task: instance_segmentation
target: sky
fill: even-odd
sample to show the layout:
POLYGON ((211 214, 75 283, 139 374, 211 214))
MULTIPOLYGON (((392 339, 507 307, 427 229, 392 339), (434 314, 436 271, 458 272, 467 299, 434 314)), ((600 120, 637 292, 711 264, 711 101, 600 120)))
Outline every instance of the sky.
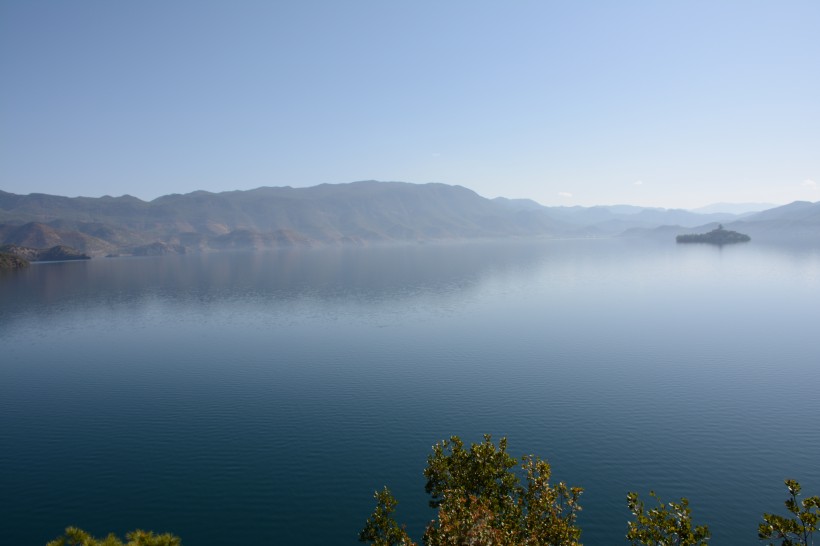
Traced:
POLYGON ((73 196, 134 195, 143 199, 198 190, 218 191, 287 185, 297 187, 370 179, 463 185, 486 197, 530 198, 546 205, 603 205, 620 203, 688 209, 718 202, 782 203, 820 200, 820 8, 818 0, 520 1, 276 0, 192 0, 94 1, 0 0, 0 190, 22 194, 36 192, 73 196))

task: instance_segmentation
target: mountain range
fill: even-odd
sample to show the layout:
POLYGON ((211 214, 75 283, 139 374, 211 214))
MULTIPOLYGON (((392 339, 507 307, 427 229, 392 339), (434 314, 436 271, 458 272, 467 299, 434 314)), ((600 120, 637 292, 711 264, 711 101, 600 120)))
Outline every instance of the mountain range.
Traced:
POLYGON ((784 239, 820 242, 820 203, 799 202, 758 212, 700 212, 621 205, 593 207, 546 207, 527 199, 485 198, 464 187, 440 184, 364 181, 344 184, 324 184, 307 188, 263 187, 252 190, 214 193, 201 191, 163 196, 148 202, 132 196, 89 198, 37 194, 19 195, 0 191, 0 243, 39 248, 66 245, 93 256, 127 254, 145 255, 241 248, 272 248, 297 245, 362 244, 511 237, 610 237, 624 234, 636 237, 652 237, 669 231, 672 237, 722 223, 755 238, 784 239))

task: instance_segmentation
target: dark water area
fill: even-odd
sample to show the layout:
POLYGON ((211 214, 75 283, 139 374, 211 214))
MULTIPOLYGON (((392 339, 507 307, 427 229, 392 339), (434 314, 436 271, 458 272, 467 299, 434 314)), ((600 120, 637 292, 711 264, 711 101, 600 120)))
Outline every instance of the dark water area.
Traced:
POLYGON ((764 511, 782 512, 785 477, 800 480, 807 494, 820 494, 820 250, 747 245, 726 247, 583 240, 217 254, 42 264, 0 276, 0 517, 4 544, 44 544, 71 524, 99 534, 141 528, 173 532, 187 545, 262 543, 352 544, 373 507, 372 492, 388 484, 400 502, 397 514, 417 540, 434 512, 427 507, 422 471, 432 444, 453 434, 477 442, 483 433, 508 437, 512 455, 534 453, 551 461, 554 478, 584 488, 580 522, 584 544, 626 544, 626 492, 656 490, 663 499, 689 498, 697 522, 711 525, 714 544, 757 544, 756 528, 764 511))

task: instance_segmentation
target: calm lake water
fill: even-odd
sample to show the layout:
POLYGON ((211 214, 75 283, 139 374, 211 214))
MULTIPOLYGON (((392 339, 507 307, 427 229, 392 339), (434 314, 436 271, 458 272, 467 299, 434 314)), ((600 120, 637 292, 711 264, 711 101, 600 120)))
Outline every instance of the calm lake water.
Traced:
POLYGON ((689 497, 696 521, 711 524, 714 544, 757 544, 756 528, 763 511, 782 512, 786 477, 798 479, 808 494, 820 494, 820 249, 778 249, 751 244, 725 247, 586 240, 222 254, 42 264, 0 278, 0 532, 6 544, 41 545, 72 524, 99 534, 141 528, 178 533, 187 546, 237 544, 352 544, 373 507, 372 492, 388 484, 400 502, 398 515, 417 539, 434 512, 427 507, 422 473, 431 445, 453 433, 474 442, 484 433, 508 437, 512 454, 534 453, 551 461, 554 478, 585 488, 580 523, 586 545, 626 544, 626 492, 655 490, 665 499, 689 497))

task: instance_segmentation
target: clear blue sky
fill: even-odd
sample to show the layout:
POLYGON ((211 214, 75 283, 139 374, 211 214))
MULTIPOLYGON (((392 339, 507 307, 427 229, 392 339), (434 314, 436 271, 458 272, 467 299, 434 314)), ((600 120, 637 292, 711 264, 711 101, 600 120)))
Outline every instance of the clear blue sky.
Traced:
POLYGON ((200 189, 219 191, 271 185, 305 186, 370 179, 461 184, 485 196, 529 197, 548 205, 630 204, 690 208, 720 201, 781 203, 820 199, 820 1, 551 1, 227 0, 66 1, 0 0, 0 189, 16 193, 39 192, 89 196, 130 194, 145 198, 200 189))

